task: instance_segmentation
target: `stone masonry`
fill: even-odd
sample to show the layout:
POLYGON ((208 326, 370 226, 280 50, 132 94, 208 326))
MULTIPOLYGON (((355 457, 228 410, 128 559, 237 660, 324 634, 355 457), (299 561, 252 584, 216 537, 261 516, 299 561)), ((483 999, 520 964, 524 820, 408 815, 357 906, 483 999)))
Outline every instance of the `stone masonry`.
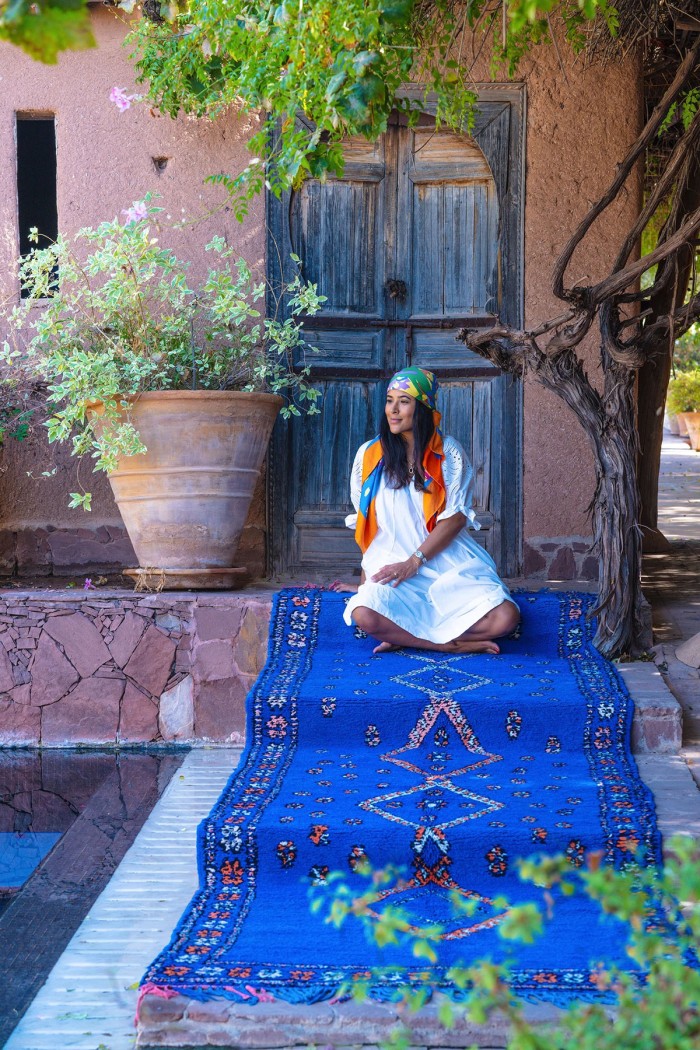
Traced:
POLYGON ((591 552, 592 538, 583 536, 541 537, 530 536, 524 543, 524 574, 527 578, 537 580, 575 580, 598 581, 598 559, 591 552))
POLYGON ((241 744, 245 735, 245 697, 265 661, 271 602, 270 591, 216 594, 161 593, 155 594, 94 590, 83 593, 46 591, 6 593, 0 596, 0 747, 101 745, 120 746, 159 743, 241 744))
POLYGON ((93 528, 57 528, 47 524, 43 527, 15 529, 0 528, 0 576, 59 576, 87 572, 115 572, 139 563, 123 526, 103 525, 93 528))

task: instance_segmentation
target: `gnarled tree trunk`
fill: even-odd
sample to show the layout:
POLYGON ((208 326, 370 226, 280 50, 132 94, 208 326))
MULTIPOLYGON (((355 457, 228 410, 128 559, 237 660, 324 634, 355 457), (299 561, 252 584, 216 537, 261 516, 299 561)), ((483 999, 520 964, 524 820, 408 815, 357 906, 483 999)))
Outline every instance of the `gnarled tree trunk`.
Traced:
POLYGON ((635 391, 634 372, 611 361, 606 371, 602 427, 589 434, 594 451, 597 484, 591 506, 595 548, 599 556, 600 567, 599 600, 597 605, 598 625, 594 643, 603 655, 611 657, 624 653, 636 656, 644 649, 646 643, 641 582, 641 536, 638 523, 640 506, 636 475, 638 445, 635 421, 635 391))

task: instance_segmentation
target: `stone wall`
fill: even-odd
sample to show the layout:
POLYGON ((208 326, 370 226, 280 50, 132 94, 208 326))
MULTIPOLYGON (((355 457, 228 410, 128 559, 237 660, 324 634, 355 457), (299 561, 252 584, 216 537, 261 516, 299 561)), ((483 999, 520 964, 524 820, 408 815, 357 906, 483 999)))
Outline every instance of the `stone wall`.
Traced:
POLYGON ((529 536, 524 544, 523 559, 523 573, 526 578, 549 580, 574 580, 597 581, 599 574, 598 558, 591 552, 592 537, 580 536, 529 536))
POLYGON ((32 746, 53 747, 80 745, 132 746, 153 743, 241 743, 245 736, 245 698, 266 658, 271 592, 237 594, 147 594, 89 590, 83 593, 29 592, 2 595, 0 602, 0 747, 32 746))
POLYGON ((123 525, 99 525, 95 527, 58 528, 50 524, 43 527, 18 527, 14 529, 0 528, 0 576, 70 576, 86 572, 115 572, 137 565, 136 557, 123 525))

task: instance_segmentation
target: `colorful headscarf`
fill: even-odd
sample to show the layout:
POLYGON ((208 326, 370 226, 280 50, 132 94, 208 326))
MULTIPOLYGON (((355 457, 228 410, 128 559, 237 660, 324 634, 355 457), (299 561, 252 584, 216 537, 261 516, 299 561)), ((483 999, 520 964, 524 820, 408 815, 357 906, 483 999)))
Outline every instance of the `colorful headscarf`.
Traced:
POLYGON ((406 393, 423 402, 432 410, 436 410, 436 399, 438 383, 434 373, 414 366, 403 368, 393 376, 388 385, 388 390, 396 389, 406 393))
POLYGON ((396 373, 389 382, 387 392, 395 390, 408 394, 424 404, 432 410, 435 428, 439 425, 441 416, 437 409, 437 398, 438 382, 433 372, 414 366, 409 366, 396 373))
MULTIPOLYGON (((423 402, 432 410, 435 428, 432 436, 425 449, 422 464, 425 481, 423 496, 423 507, 427 530, 432 531, 436 524, 438 515, 446 506, 446 496, 442 470, 444 456, 442 438, 438 426, 441 417, 436 408, 437 381, 433 373, 416 367, 401 369, 390 381, 387 389, 401 391, 423 402)), ((381 480, 384 463, 381 441, 378 436, 368 446, 363 456, 362 471, 362 483, 355 535, 356 542, 363 552, 367 550, 378 530, 375 502, 381 480)))

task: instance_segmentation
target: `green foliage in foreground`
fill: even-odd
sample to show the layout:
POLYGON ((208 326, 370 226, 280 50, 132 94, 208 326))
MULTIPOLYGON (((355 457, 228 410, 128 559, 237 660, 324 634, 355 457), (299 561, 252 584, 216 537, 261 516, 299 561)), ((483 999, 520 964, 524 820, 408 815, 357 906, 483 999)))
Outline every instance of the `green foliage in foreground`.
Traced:
MULTIPOLYGON (((288 316, 281 322, 274 314, 263 318, 266 282, 255 280, 247 264, 218 236, 207 246, 213 262, 201 283, 188 281, 189 264, 160 244, 158 233, 159 210, 147 199, 131 208, 123 225, 116 219, 80 231, 72 242, 62 237, 44 249, 36 249, 20 263, 20 280, 28 295, 3 314, 10 334, 0 350, 0 361, 47 386, 49 441, 72 440, 73 454, 92 456, 96 470, 114 471, 119 457, 145 451, 130 418, 124 397, 151 390, 196 389, 266 391, 280 394, 286 401, 281 413, 286 416, 316 411, 317 389, 310 385, 300 314, 315 314, 323 301, 312 284, 303 282, 298 275, 284 291, 288 316), (98 425, 90 406, 99 401, 105 406, 98 425)), ((89 495, 73 497, 73 504, 89 509, 89 495)))
MULTIPOLYGON (((523 1001, 513 994, 508 983, 508 967, 484 959, 467 968, 455 968, 449 973, 456 986, 466 991, 466 1000, 458 1005, 438 995, 440 1023, 453 1029, 464 1015, 474 1023, 484 1023, 496 1010, 510 1022, 509 1050, 696 1050, 700 1043, 700 970, 692 963, 700 943, 700 846, 690 838, 678 836, 668 843, 669 858, 661 871, 630 866, 619 872, 600 864, 600 855, 588 855, 586 868, 576 869, 563 857, 536 859, 520 863, 520 878, 541 889, 544 909, 535 903, 512 907, 507 921, 499 926, 500 935, 511 941, 530 943, 540 934, 548 911, 553 907, 552 887, 568 894, 586 892, 604 911, 624 922, 628 930, 627 953, 646 975, 644 983, 628 974, 601 966, 599 986, 615 995, 615 1006, 579 1003, 564 1011, 556 1028, 533 1027, 524 1017, 523 1001)), ((364 893, 344 881, 342 875, 331 875, 327 887, 312 890, 311 909, 337 927, 351 917, 363 923, 369 938, 379 945, 409 943, 416 958, 439 962, 438 927, 413 929, 400 909, 387 909, 378 920, 371 910, 380 893, 396 880, 396 872, 364 872, 370 879, 364 893)), ((423 988, 403 990, 402 1021, 386 1045, 403 1048, 411 1045, 410 1013, 420 1008, 437 989, 427 968, 423 988)), ((360 1000, 366 996, 366 985, 345 990, 360 1000)), ((455 909, 469 906, 455 897, 455 909)))
POLYGON ((164 113, 215 116, 230 105, 260 121, 248 144, 256 160, 241 173, 218 176, 233 198, 239 218, 245 214, 247 200, 266 184, 275 194, 309 176, 320 178, 342 172, 341 139, 358 134, 374 141, 385 130, 392 109, 416 116, 429 92, 435 96, 437 124, 468 131, 474 120, 476 100, 469 69, 472 33, 493 52, 494 66, 512 73, 523 54, 537 44, 551 39, 553 17, 576 51, 584 46, 591 21, 600 16, 614 35, 617 25, 615 8, 605 0, 466 0, 285 0, 184 0, 161 4, 162 22, 141 19, 131 38, 140 82, 147 85, 148 98, 164 113), (425 97, 410 102, 400 91, 409 80, 425 88, 425 97))
POLYGON ((21 48, 34 59, 51 64, 55 63, 60 52, 66 50, 75 50, 93 47, 95 43, 91 27, 88 0, 41 0, 37 2, 30 0, 0 0, 0 40, 5 40, 21 48))

